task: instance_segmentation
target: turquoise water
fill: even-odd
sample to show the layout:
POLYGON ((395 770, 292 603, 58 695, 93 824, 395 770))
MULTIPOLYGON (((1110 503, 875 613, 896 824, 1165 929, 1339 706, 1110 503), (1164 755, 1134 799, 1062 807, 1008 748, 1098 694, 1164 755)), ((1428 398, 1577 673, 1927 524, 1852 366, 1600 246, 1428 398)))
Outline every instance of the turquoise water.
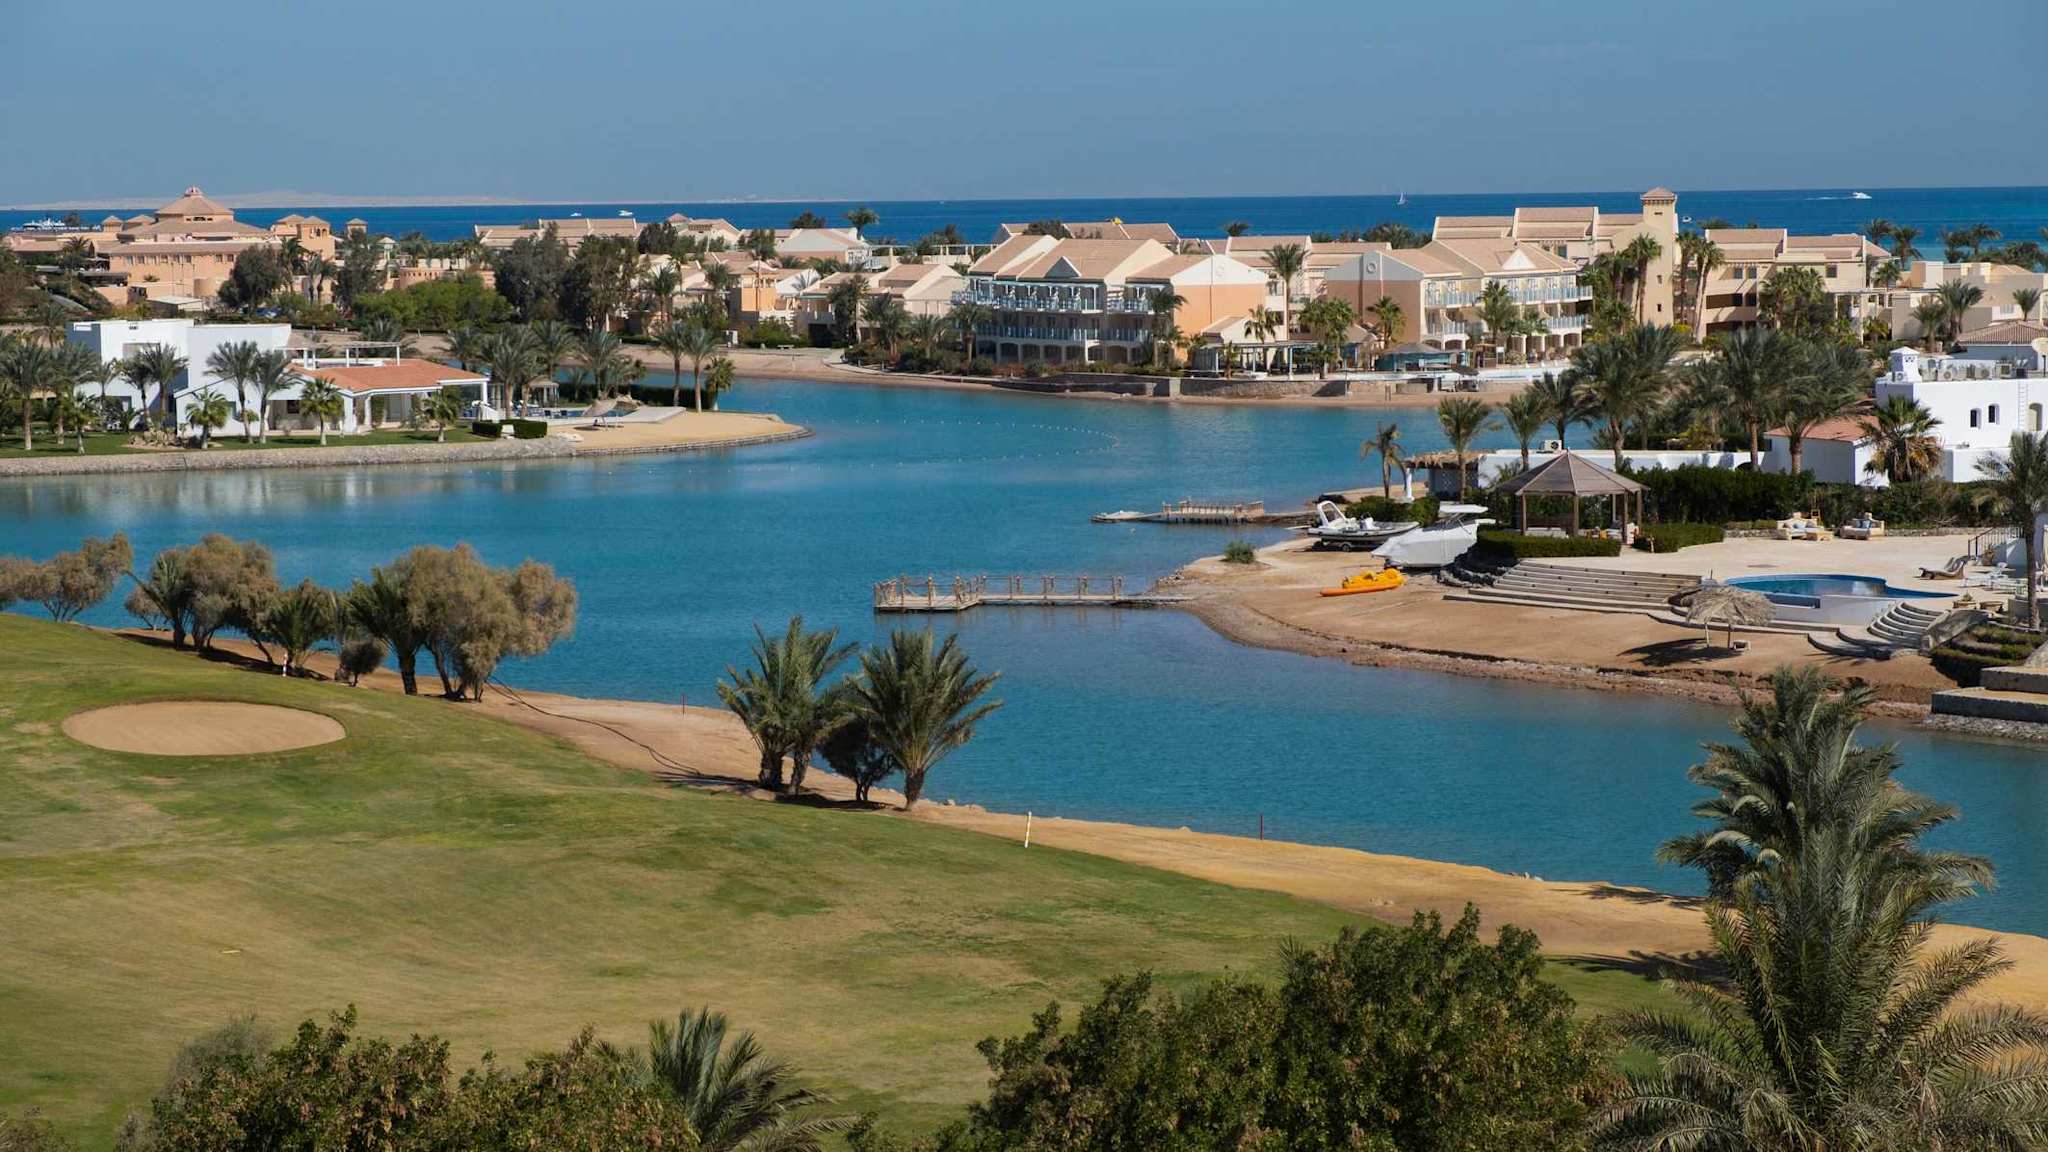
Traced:
POLYGON ((1731 578, 1726 583, 1765 593, 1807 597, 1831 595, 1907 599, 1948 599, 1952 594, 1894 587, 1881 578, 1849 575, 1803 574, 1731 578))
MULTIPOLYGON (((285 577, 339 582, 415 543, 469 541, 497 563, 537 556, 576 579, 584 599, 578 636, 545 657, 505 669, 512 683, 571 692, 706 703, 724 666, 743 659, 752 624, 778 625, 793 611, 866 640, 888 625, 869 612, 872 582, 902 572, 1089 572, 1149 579, 1223 545, 1230 529, 1089 524, 1089 513, 1186 497, 1263 498, 1276 505, 1379 476, 1356 449, 1388 412, 1173 406, 825 385, 743 383, 733 406, 778 412, 818 431, 812 440, 719 454, 486 467, 226 472, 0 483, 0 550, 47 556, 86 535, 125 529, 142 555, 215 529, 268 542, 285 577)), ((1379 669, 1238 647, 1177 611, 980 610, 955 622, 978 663, 1002 671, 1005 707, 975 744, 940 767, 931 793, 1006 809, 1253 834, 1263 813, 1268 835, 1466 862, 1553 878, 1601 879, 1691 891, 1694 879, 1651 860, 1657 841, 1686 825, 1693 791, 1682 775, 1703 741, 1726 736, 1729 712, 1664 700, 1379 669)), ((1950 842, 1993 855, 2004 884, 1958 917, 2008 929, 2048 932, 2048 785, 2039 750, 1885 729, 1907 752, 1910 782, 1964 807, 1950 842)), ((1431 412, 1398 412, 1413 450, 1439 446, 1431 412)))

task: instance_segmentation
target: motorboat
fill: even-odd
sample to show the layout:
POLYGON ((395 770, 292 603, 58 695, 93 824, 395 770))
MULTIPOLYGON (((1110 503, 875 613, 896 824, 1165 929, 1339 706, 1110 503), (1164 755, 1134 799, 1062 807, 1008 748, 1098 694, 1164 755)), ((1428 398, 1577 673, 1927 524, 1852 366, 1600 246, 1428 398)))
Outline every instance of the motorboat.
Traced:
POLYGON ((1301 530, 1319 546, 1347 551, 1375 547, 1394 537, 1418 529, 1418 524, 1413 521, 1381 523, 1370 517, 1357 518, 1346 515, 1333 501, 1323 500, 1315 505, 1317 522, 1301 530))
POLYGON ((1482 505, 1456 503, 1440 505, 1438 521, 1428 526, 1417 528, 1393 537, 1374 549, 1373 554, 1404 569, 1445 567, 1477 543, 1479 528, 1497 522, 1485 514, 1490 510, 1482 505))
POLYGON ((1406 581, 1402 573, 1394 568, 1389 567, 1374 571, 1357 573, 1347 578, 1336 587, 1320 589, 1320 595, 1326 597, 1346 596, 1386 591, 1401 587, 1406 581))

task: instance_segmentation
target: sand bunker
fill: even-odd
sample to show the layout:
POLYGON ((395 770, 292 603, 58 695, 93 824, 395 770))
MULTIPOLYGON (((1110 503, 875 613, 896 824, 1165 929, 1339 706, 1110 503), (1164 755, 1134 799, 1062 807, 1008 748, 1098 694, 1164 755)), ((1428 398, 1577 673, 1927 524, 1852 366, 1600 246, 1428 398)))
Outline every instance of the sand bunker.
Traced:
POLYGON ((326 715, 287 707, 223 701, 164 701, 107 707, 73 714, 62 722, 62 731, 76 741, 111 751, 167 756, 226 756, 283 751, 334 742, 347 735, 342 725, 326 715))

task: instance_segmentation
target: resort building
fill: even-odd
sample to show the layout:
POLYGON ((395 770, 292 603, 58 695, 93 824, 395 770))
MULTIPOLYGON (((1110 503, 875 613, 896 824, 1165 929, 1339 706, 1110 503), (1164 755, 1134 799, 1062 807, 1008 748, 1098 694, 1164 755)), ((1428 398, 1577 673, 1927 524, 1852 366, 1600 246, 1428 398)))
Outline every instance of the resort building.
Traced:
POLYGON ((308 255, 332 259, 336 247, 330 224, 318 217, 290 214, 264 228, 237 220, 233 212, 194 187, 152 213, 104 218, 96 227, 9 234, 8 245, 27 254, 62 251, 66 246, 84 245, 98 266, 88 276, 102 296, 116 304, 151 302, 174 310, 195 311, 211 305, 240 255, 254 246, 294 244, 308 255))
POLYGON ((2043 411, 2048 398, 2048 326, 2012 323, 1964 334, 1964 347, 1950 354, 1929 354, 1904 346, 1890 353, 1888 371, 1875 382, 1875 401, 1880 404, 1898 395, 1924 406, 1940 423, 1933 432, 1943 446, 1943 462, 1935 475, 1958 482, 1984 478, 1981 465, 1985 457, 2006 452, 2013 431, 2041 432, 2048 427, 2043 411))
POLYGON ((1985 262, 1949 263, 1937 260, 1917 260, 1903 272, 1897 285, 1874 293, 1878 310, 1889 322, 1892 339, 1904 341, 1923 341, 1929 338, 1914 310, 1948 284, 1961 282, 1979 289, 1979 300, 1965 311, 1960 327, 1965 332, 2011 322, 2041 321, 2048 309, 2048 274, 2013 265, 1985 262), (2023 315, 2014 296, 2016 292, 2032 288, 2041 298, 2030 315, 2023 315))
MULTIPOLYGON (((121 361, 154 346, 168 347, 186 362, 186 368, 170 386, 170 395, 182 427, 193 398, 211 389, 239 405, 232 386, 208 370, 207 361, 223 345, 248 341, 264 351, 284 350, 289 346, 291 331, 289 324, 210 324, 183 318, 141 320, 109 320, 72 323, 66 330, 66 341, 91 348, 101 363, 121 361)), ((119 410, 134 414, 162 410, 161 388, 153 383, 145 389, 124 378, 110 382, 105 389, 105 399, 119 410)), ((96 401, 102 396, 99 384, 84 385, 79 393, 96 401)))
POLYGON ((1371 322, 1371 309, 1383 298, 1391 298, 1400 308, 1400 327, 1388 340, 1393 345, 1417 344, 1467 354, 1486 342, 1486 328, 1479 315, 1479 303, 1488 283, 1500 283, 1526 314, 1542 320, 1544 332, 1503 340, 1506 353, 1532 362, 1556 358, 1583 343, 1593 291, 1579 281, 1576 263, 1535 244, 1513 240, 1460 238, 1434 241, 1420 248, 1397 249, 1381 244, 1343 259, 1324 273, 1324 293, 1347 301, 1362 321, 1371 322))
POLYGON ((1208 254, 1178 254, 1156 239, 1066 239, 1021 233, 1000 244, 968 268, 966 288, 955 299, 989 307, 994 318, 977 329, 977 351, 1003 362, 1094 363, 1123 364, 1142 357, 1162 319, 1154 316, 1153 296, 1169 289, 1183 299, 1170 319, 1177 330, 1192 335, 1265 306, 1269 278, 1261 271, 1231 257, 1208 254))
POLYGON ((1268 278, 1267 310, 1285 314, 1298 313, 1302 306, 1325 293, 1327 273, 1351 257, 1388 248, 1387 244, 1372 242, 1316 242, 1310 235, 1247 235, 1192 241, 1204 251, 1218 255, 1226 255, 1265 273, 1268 278), (1271 250, 1286 245, 1297 247, 1303 253, 1302 268, 1286 286, 1272 269, 1271 250))
POLYGON ((856 269, 868 266, 872 252, 854 229, 848 228, 799 228, 775 230, 776 256, 785 263, 796 263, 814 260, 832 261, 856 269))
MULTIPOLYGON (((319 352, 304 349, 293 366, 300 384, 271 398, 268 413, 272 430, 318 432, 320 422, 301 408, 304 382, 318 377, 335 385, 345 395, 341 421, 329 424, 329 431, 350 434, 387 426, 402 426, 415 422, 423 402, 446 386, 460 387, 471 402, 485 399, 488 377, 419 357, 405 358, 397 344, 355 344, 319 352)), ((222 389, 222 394, 234 401, 231 389, 222 389)))
POLYGON ((1431 239, 1442 242, 1487 241, 1532 245, 1580 269, 1600 255, 1623 250, 1639 236, 1648 236, 1660 249, 1647 268, 1642 303, 1638 318, 1641 322, 1668 325, 1675 322, 1675 261, 1678 255, 1677 195, 1659 186, 1640 195, 1640 213, 1610 213, 1593 206, 1524 207, 1507 216, 1441 216, 1434 221, 1431 239))
POLYGON ((941 263, 900 263, 872 273, 839 272, 813 280, 797 294, 796 328, 801 333, 808 333, 814 342, 828 341, 836 324, 830 298, 837 287, 858 277, 864 281, 863 299, 895 299, 910 316, 943 317, 951 310, 955 297, 967 288, 967 278, 952 266, 941 263))
POLYGON ((723 218, 693 218, 681 213, 675 213, 665 218, 663 222, 673 228, 679 236, 689 237, 701 241, 714 241, 728 247, 737 246, 744 237, 744 232, 723 218))
POLYGON ((559 239, 573 249, 585 240, 595 237, 620 238, 636 242, 643 225, 630 216, 609 218, 576 216, 561 218, 544 218, 517 225, 473 225, 473 234, 488 250, 497 251, 507 249, 522 239, 539 239, 551 229, 559 239))
MULTIPOLYGON (((1154 240, 1176 251, 1182 246, 1183 240, 1169 223, 1126 223, 1116 218, 1103 221, 1079 222, 1060 222, 1066 238, 1081 239, 1154 240)), ((1032 235, 1033 224, 1006 223, 998 225, 995 240, 998 245, 1021 236, 1032 235)))
POLYGON ((1889 254, 1858 234, 1794 235, 1781 228, 1707 229, 1703 235, 1719 249, 1723 264, 1708 274, 1700 300, 1702 338, 1759 323, 1761 287, 1776 270, 1807 267, 1820 275, 1838 312, 1859 329, 1877 301, 1871 290, 1869 270, 1873 261, 1882 261, 1889 254))

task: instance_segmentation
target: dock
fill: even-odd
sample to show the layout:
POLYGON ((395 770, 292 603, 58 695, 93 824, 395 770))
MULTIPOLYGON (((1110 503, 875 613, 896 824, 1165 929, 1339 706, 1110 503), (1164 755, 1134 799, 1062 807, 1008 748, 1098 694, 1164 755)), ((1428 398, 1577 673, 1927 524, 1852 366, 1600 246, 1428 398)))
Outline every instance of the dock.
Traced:
POLYGON ((1183 500, 1175 503, 1162 502, 1159 512, 1124 510, 1094 514, 1090 519, 1097 523, 1226 524, 1275 524, 1307 521, 1307 512, 1268 513, 1262 500, 1230 501, 1183 500))
POLYGON ((948 578, 902 576, 873 585, 874 611, 896 613, 959 613, 982 605, 1042 607, 1148 607, 1178 602, 1185 597, 1142 591, 1127 591, 1123 576, 1056 575, 960 576, 948 578))

